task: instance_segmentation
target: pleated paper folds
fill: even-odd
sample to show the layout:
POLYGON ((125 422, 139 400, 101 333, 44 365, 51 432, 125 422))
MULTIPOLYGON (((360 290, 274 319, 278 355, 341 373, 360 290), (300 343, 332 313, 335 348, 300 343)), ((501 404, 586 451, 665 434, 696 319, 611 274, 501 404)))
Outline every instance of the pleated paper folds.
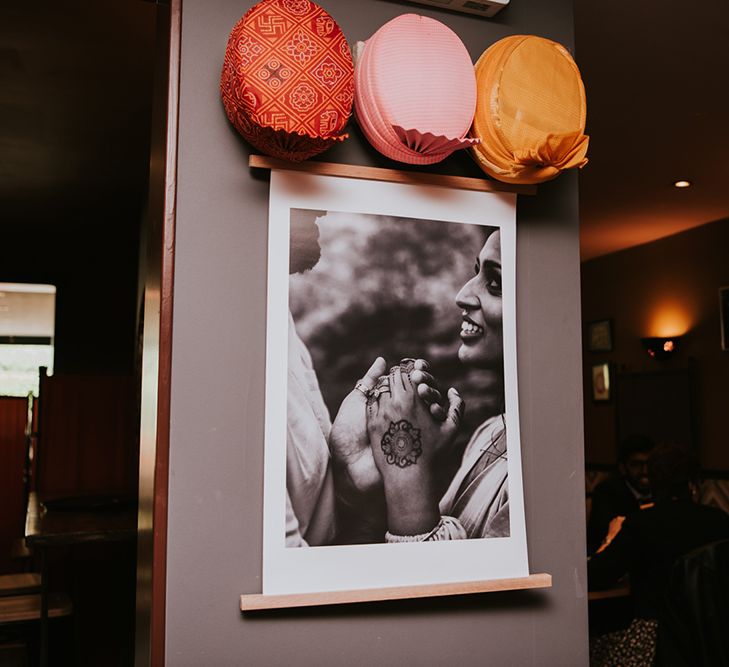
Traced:
POLYGON ((232 30, 225 54, 220 86, 223 105, 231 124, 256 148, 269 155, 295 161, 299 161, 320 153, 348 136, 343 131, 351 114, 354 91, 354 74, 352 58, 345 38, 336 22, 319 6, 309 0, 262 0, 248 11, 232 30))
POLYGON ((357 120, 369 142, 380 152, 391 159, 410 164, 432 164, 442 160, 456 150, 479 142, 466 136, 473 119, 476 103, 475 75, 470 57, 460 38, 448 27, 436 20, 412 14, 404 14, 383 25, 359 50, 355 71, 355 110, 357 120))
POLYGON ((586 101, 584 88, 578 68, 570 54, 563 46, 550 40, 534 36, 517 35, 501 39, 486 50, 476 63, 477 101, 475 116, 470 136, 481 141, 471 149, 483 171, 499 180, 512 183, 532 184, 550 180, 566 169, 585 166, 589 138, 584 133, 586 118, 586 101))

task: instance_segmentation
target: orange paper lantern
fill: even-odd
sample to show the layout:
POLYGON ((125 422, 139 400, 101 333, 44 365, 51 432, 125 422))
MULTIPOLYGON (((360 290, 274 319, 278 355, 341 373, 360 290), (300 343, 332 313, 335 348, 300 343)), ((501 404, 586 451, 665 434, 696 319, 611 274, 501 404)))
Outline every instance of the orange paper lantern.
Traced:
POLYGON ((470 150, 485 173, 499 180, 513 183, 532 184, 550 180, 566 169, 585 166, 589 138, 584 133, 586 118, 586 101, 584 87, 577 66, 568 51, 560 44, 537 36, 517 35, 502 39, 488 48, 476 63, 477 102, 471 136, 482 140, 470 150))

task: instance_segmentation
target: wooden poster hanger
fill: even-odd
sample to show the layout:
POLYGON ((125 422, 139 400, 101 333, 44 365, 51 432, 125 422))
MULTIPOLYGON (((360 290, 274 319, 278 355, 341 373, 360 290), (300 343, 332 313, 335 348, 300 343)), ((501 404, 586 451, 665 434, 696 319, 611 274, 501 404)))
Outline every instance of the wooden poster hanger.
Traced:
POLYGON ((271 157, 258 155, 249 155, 249 164, 250 168, 280 169, 307 172, 313 174, 379 181, 385 181, 409 184, 430 185, 477 191, 514 193, 524 195, 535 195, 538 188, 534 185, 515 185, 487 179, 447 175, 354 165, 311 161, 293 162, 271 157))
POLYGON ((548 588, 552 586, 551 574, 541 573, 518 578, 513 578, 440 584, 433 584, 313 593, 275 595, 255 594, 245 594, 240 596, 240 610, 246 612, 273 609, 382 601, 417 598, 449 596, 503 591, 548 588))

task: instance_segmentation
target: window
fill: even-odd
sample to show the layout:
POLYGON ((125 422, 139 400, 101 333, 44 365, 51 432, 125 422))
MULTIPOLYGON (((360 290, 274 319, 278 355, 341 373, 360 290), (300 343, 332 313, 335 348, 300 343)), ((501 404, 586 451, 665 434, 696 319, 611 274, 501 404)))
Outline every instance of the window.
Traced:
POLYGON ((12 283, 0 283, 0 396, 26 396, 31 392, 38 396, 39 367, 46 366, 50 375, 53 371, 55 306, 56 287, 49 285, 12 283))

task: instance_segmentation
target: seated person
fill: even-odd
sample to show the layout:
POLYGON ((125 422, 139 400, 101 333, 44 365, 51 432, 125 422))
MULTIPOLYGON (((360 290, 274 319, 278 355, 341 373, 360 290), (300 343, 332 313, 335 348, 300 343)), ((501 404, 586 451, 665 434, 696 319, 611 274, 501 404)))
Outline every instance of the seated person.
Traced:
POLYGON ((617 516, 626 517, 640 509, 641 505, 651 503, 650 486, 647 470, 647 463, 649 455, 654 446, 654 442, 643 435, 634 435, 625 439, 620 445, 618 468, 619 475, 610 478, 600 483, 593 492, 591 508, 587 531, 587 552, 590 556, 597 551, 607 536, 610 523, 617 516))
POLYGON ((662 598, 677 558, 705 544, 729 538, 729 515, 721 510, 696 503, 698 468, 696 461, 687 450, 674 446, 662 445, 653 449, 648 462, 654 505, 634 513, 626 518, 619 533, 602 552, 592 557, 588 563, 588 582, 591 589, 608 588, 626 574, 630 576, 634 620, 626 630, 599 638, 590 649, 595 664, 633 664, 628 660, 637 658, 635 651, 642 651, 640 658, 650 665, 653 658, 658 616, 662 598))

